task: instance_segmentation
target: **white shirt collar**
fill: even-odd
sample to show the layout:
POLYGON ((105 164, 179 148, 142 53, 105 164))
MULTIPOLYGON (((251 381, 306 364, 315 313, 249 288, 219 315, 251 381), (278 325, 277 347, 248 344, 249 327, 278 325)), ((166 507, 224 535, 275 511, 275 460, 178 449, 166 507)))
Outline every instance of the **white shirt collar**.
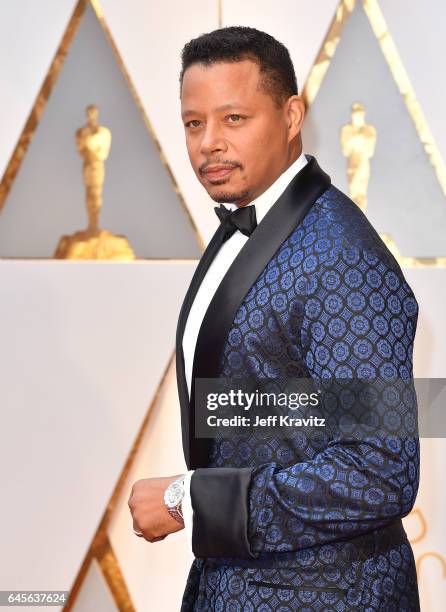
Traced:
MULTIPOLYGON (((294 177, 308 162, 303 151, 302 151, 299 157, 277 178, 275 182, 271 185, 261 194, 255 199, 245 206, 255 205, 256 209, 256 215, 257 223, 259 223, 283 192, 294 177)), ((238 206, 234 203, 229 203, 224 205, 230 210, 235 210, 238 206)))

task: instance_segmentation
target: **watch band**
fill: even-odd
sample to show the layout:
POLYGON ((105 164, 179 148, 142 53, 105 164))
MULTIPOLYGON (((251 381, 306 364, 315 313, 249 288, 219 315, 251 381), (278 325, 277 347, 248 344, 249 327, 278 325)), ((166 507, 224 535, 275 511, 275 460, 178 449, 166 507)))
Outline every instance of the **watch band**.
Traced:
POLYGON ((179 522, 183 524, 184 522, 184 518, 181 509, 181 501, 179 505, 179 506, 172 508, 167 507, 169 514, 179 522))
POLYGON ((182 500, 184 496, 184 483, 185 475, 182 475, 170 484, 166 489, 164 495, 164 502, 169 514, 179 522, 184 525, 184 518, 182 512, 182 500))

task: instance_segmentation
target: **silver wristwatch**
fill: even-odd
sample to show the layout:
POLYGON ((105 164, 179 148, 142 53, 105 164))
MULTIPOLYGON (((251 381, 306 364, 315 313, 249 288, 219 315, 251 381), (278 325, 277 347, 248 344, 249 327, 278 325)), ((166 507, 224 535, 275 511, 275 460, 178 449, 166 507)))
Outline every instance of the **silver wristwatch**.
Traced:
POLYGON ((166 489, 164 493, 164 502, 167 509, 171 516, 184 525, 184 522, 181 505, 185 493, 184 484, 185 475, 183 475, 172 482, 166 489))

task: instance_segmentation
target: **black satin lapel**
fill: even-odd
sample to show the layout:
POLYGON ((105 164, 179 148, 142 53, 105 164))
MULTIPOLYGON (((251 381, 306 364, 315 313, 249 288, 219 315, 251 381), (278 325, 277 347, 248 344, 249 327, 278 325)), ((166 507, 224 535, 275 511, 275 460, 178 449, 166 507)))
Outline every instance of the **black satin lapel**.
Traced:
POLYGON ((179 398, 181 412, 182 434, 183 448, 185 456, 185 460, 188 467, 190 459, 189 452, 189 442, 190 438, 189 421, 190 401, 185 372, 184 354, 182 344, 185 327, 190 310, 200 285, 208 269, 220 247, 222 242, 222 234, 224 234, 224 228, 220 225, 217 229, 202 256, 196 268, 190 284, 183 301, 178 320, 176 334, 176 373, 179 398))
MULTIPOLYGON (((308 163, 291 181, 285 190, 268 212, 242 248, 224 276, 211 301, 202 322, 198 336, 193 365, 189 422, 189 432, 194 432, 195 416, 194 412, 195 396, 194 381, 198 378, 218 378, 218 369, 223 348, 237 311, 245 296, 280 246, 287 238, 304 217, 314 203, 331 184, 330 176, 321 169, 314 156, 306 155, 308 163)), ((191 468, 206 467, 207 463, 210 439, 193 437, 190 440, 191 468)))

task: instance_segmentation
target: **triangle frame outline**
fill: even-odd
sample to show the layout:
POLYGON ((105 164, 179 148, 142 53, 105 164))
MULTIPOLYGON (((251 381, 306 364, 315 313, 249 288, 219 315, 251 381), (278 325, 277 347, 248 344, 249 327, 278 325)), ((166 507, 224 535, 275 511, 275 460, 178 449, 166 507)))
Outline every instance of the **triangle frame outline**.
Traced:
MULTIPOLYGON (((343 30, 348 19, 357 6, 357 2, 361 3, 372 30, 397 88, 402 97, 408 112, 413 122, 420 141, 434 171, 443 193, 446 197, 446 165, 437 146, 407 73, 380 8, 378 0, 339 0, 334 16, 314 61, 305 83, 302 94, 307 109, 311 106, 317 95, 342 37, 343 30)), ((428 257, 414 257, 401 255, 395 241, 387 234, 380 235, 403 268, 428 267, 446 267, 446 256, 428 257)))
MULTIPOLYGON (((173 172, 168 162, 159 140, 140 98, 105 19, 99 0, 78 0, 68 22, 45 77, 34 102, 0 182, 0 215, 6 203, 8 195, 19 171, 40 121, 69 51, 87 7, 90 5, 103 31, 118 66, 124 77, 134 102, 142 118, 148 132, 158 152, 161 161, 169 177, 178 200, 185 213, 188 222, 193 232, 200 249, 204 252, 205 246, 203 238, 193 218, 173 172)), ((155 258, 144 258, 145 261, 151 261, 155 258)), ((189 258, 181 258, 181 261, 189 261, 189 258)), ((156 258, 157 261, 164 258, 156 258)))

